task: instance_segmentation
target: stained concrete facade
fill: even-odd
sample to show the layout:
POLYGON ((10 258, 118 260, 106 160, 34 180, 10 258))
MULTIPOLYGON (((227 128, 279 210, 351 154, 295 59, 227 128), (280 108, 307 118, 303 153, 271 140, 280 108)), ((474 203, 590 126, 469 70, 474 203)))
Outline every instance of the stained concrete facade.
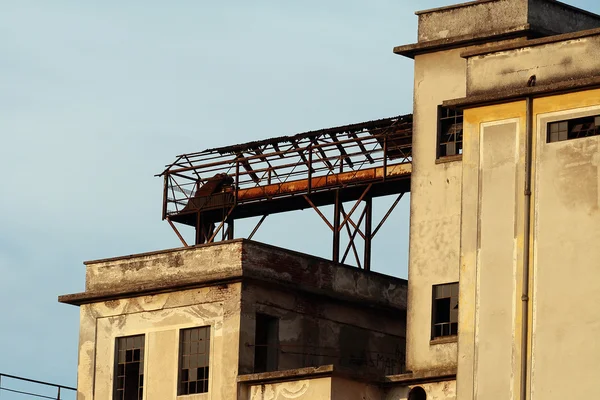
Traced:
POLYGON ((396 47, 394 52, 414 59, 414 91, 409 282, 334 264, 325 260, 245 240, 90 262, 86 265, 86 292, 60 297, 63 302, 81 305, 81 318, 78 399, 112 399, 115 337, 144 333, 146 338, 144 399, 171 399, 177 397, 179 331, 189 327, 210 326, 210 392, 185 397, 195 399, 312 399, 410 400, 417 389, 424 391, 428 400, 540 399, 587 398, 595 391, 598 355, 600 285, 595 278, 600 251, 594 244, 600 239, 599 136, 548 143, 548 123, 600 114, 600 65, 595 57, 600 47, 600 17, 554 0, 482 0, 419 12, 418 43, 396 47), (433 285, 459 282, 458 334, 432 339, 433 285), (276 368, 268 372, 255 372, 256 314, 266 314, 278 320, 276 368), (439 106, 464 112, 462 152, 454 156, 438 157, 439 106))
MULTIPOLYGON (((81 306, 80 351, 78 373, 78 399, 112 399, 115 373, 115 340, 119 337, 144 334, 145 338, 144 367, 144 399, 173 399, 177 397, 181 329, 210 326, 210 373, 208 393, 185 396, 196 399, 250 399, 261 398, 248 382, 238 377, 254 373, 256 320, 257 312, 278 319, 277 342, 275 346, 276 367, 262 376, 261 386, 277 372, 329 365, 331 374, 327 382, 310 375, 305 398, 342 398, 334 396, 318 397, 315 393, 332 393, 331 387, 353 387, 337 383, 339 374, 371 377, 375 380, 404 371, 406 292, 406 281, 337 264, 321 259, 245 240, 234 241, 90 262, 86 263, 86 292, 62 296, 60 301, 81 306)), ((275 393, 292 393, 288 383, 285 390, 271 382, 264 390, 274 399, 275 393)))
MULTIPOLYGON (((597 137, 581 139, 576 143, 544 144, 548 121, 596 113, 592 107, 600 105, 600 98, 584 88, 600 83, 600 67, 596 59, 600 17, 554 0, 493 0, 477 1, 419 12, 418 43, 396 47, 394 52, 414 59, 415 70, 408 314, 407 319, 407 373, 403 378, 405 385, 395 380, 397 394, 407 392, 416 376, 427 376, 414 383, 424 388, 428 399, 559 399, 574 394, 569 384, 559 391, 552 384, 561 380, 561 353, 556 348, 569 349, 567 354, 586 354, 585 345, 595 333, 597 315, 586 305, 595 303, 596 286, 588 280, 596 254, 588 246, 595 236, 593 205, 597 203, 595 166, 597 137), (432 285, 459 282, 459 335, 432 340, 432 285), (438 157, 438 106, 464 111, 462 155, 438 157), (574 287, 588 288, 572 302, 559 295, 564 266, 580 259, 581 281, 572 276, 574 287), (531 210, 526 207, 525 184, 529 126, 533 124, 533 197, 531 210), (566 101, 567 97, 553 95, 559 91, 577 92, 579 103, 566 101), (528 124, 526 97, 536 95, 530 106, 534 109, 533 122, 528 124), (530 292, 523 293, 524 267, 532 278, 530 292), (528 312, 523 312, 522 297, 530 296, 528 312), (581 309, 582 321, 566 310, 581 309), (567 175, 568 184, 559 187, 558 178, 567 175), (526 248, 525 234, 531 232, 531 248, 526 248), (552 273, 548 263, 556 265, 556 273, 552 273), (558 309, 565 311, 561 318, 555 315, 558 309), (565 240, 566 231, 575 241, 565 240)), ((577 374, 591 378, 592 365, 575 357, 569 364, 573 385, 577 374)), ((582 397, 594 389, 584 384, 575 391, 582 397)))

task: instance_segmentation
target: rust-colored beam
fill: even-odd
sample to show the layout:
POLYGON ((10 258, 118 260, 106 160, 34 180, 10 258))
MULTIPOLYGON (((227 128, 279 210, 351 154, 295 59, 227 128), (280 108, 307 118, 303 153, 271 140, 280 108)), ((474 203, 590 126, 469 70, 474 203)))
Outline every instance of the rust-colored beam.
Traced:
POLYGON ((188 245, 178 230, 169 217, 166 217, 166 219, 178 237, 184 246, 185 247, 189 247, 188 245))
POLYGON ((344 161, 347 163, 350 168, 353 168, 353 163, 343 146, 342 143, 337 137, 334 133, 330 133, 329 135, 332 139, 338 150, 343 157, 344 161))
POLYGON ((318 207, 314 205, 314 204, 307 195, 302 195, 309 204, 317 213, 329 227, 332 231, 334 231, 334 227, 322 213, 318 208, 318 207))

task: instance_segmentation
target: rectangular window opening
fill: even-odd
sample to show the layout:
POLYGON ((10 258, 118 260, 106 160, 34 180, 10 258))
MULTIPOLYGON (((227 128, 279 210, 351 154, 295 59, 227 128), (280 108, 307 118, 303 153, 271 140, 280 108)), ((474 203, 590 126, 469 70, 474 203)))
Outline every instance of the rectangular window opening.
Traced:
POLYGON ((438 138, 437 159, 441 158, 462 155, 463 146, 463 111, 439 106, 438 109, 438 138))
POLYGON ((210 343, 210 326, 196 328, 184 329, 180 331, 179 371, 178 384, 178 395, 184 395, 200 393, 207 393, 209 389, 209 365, 210 343))
POLYGON ((116 338, 115 351, 114 400, 141 400, 143 397, 143 371, 145 335, 136 335, 134 336, 122 337, 116 338))
POLYGON ((600 135, 600 116, 596 115, 597 116, 589 116, 560 121, 552 122, 547 125, 547 142, 550 143, 587 137, 600 135))
POLYGON ((278 331, 279 333, 279 322, 278 318, 263 314, 256 314, 255 346, 254 347, 255 352, 254 369, 255 373, 276 371, 278 368, 279 342, 278 331))
POLYGON ((437 285, 433 286, 432 319, 432 339, 440 338, 450 336, 454 336, 458 334, 458 283, 437 285))

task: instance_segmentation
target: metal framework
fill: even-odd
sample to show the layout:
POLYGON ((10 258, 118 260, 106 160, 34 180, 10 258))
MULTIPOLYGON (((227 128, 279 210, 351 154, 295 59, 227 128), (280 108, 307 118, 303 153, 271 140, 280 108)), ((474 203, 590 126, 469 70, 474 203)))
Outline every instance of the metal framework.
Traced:
POLYGON ((409 192, 412 161, 412 115, 400 116, 224 147, 181 155, 160 174, 164 181, 162 218, 168 221, 184 245, 189 245, 177 229, 175 222, 195 227, 194 245, 234 238, 234 220, 244 218, 262 216, 249 238, 253 236, 268 215, 312 207, 333 232, 333 262, 344 262, 351 248, 360 267, 370 269, 371 241, 405 192, 409 192), (372 198, 393 194, 399 196, 381 222, 373 230, 372 211, 372 198), (350 240, 344 254, 340 258, 340 234, 345 229, 350 240), (319 208, 328 205, 334 205, 333 222, 328 221, 319 208), (358 234, 364 241, 364 257, 362 265, 355 244, 358 234), (347 213, 342 203, 355 202, 347 213), (363 206, 357 221, 355 215, 362 202, 363 206))

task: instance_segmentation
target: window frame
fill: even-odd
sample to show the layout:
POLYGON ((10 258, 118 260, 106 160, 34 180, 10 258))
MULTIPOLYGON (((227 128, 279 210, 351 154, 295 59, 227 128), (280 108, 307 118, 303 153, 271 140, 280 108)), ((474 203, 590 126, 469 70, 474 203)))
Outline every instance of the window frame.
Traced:
POLYGON ((278 370, 279 364, 279 327, 280 318, 264 313, 257 312, 255 315, 255 326, 254 349, 254 360, 253 369, 254 373, 272 372, 278 370), (263 319, 269 323, 274 323, 275 339, 272 344, 269 344, 269 327, 266 327, 267 343, 263 344, 259 344, 257 336, 258 336, 259 325, 258 323, 260 319, 263 319), (264 349, 264 365, 257 366, 257 361, 259 357, 259 352, 262 353, 264 349))
POLYGON ((464 113, 462 110, 452 109, 438 104, 437 111, 437 122, 436 145, 436 161, 453 160, 462 158, 464 139, 463 141, 464 133, 464 113), (460 141, 455 139, 454 141, 455 145, 460 142, 460 149, 456 149, 456 154, 446 154, 442 155, 442 146, 448 143, 453 143, 451 142, 442 142, 442 136, 446 134, 443 131, 443 121, 452 119, 455 121, 452 125, 457 124, 456 119, 460 118, 461 129, 460 132, 460 141), (442 116, 446 112, 453 112, 454 116, 442 116))
MULTIPOLYGON (((187 328, 179 329, 178 346, 178 354, 177 387, 176 391, 178 396, 182 396, 199 395, 209 393, 211 386, 211 345, 212 327, 209 325, 195 326, 187 328), (198 382, 205 382, 205 390, 201 391, 190 391, 191 384, 191 380, 183 380, 184 376, 184 369, 188 370, 187 374, 193 368, 184 368, 184 357, 198 356, 203 354, 206 358, 206 364, 202 367, 195 367, 197 375, 200 369, 204 369, 204 379, 194 379, 194 386, 197 389, 198 382), (193 342, 200 343, 199 339, 195 341, 191 340, 194 330, 206 330, 204 349, 204 353, 191 353, 193 342), (186 341, 186 332, 190 332, 190 353, 185 353, 186 341), (184 390, 184 384, 188 385, 186 391, 184 390)), ((199 343, 196 348, 199 349, 199 343)))
POLYGON ((138 372, 137 399, 143 400, 145 367, 145 352, 146 348, 145 344, 146 334, 135 334, 133 335, 128 335, 115 337, 114 342, 113 384, 113 394, 112 398, 115 400, 120 400, 125 399, 126 392, 127 375, 126 366, 123 367, 123 374, 120 374, 120 370, 119 365, 127 365, 129 363, 127 360, 127 351, 129 350, 133 351, 132 356, 132 362, 135 362, 135 351, 136 349, 140 350, 138 362, 139 363, 138 372), (135 341, 137 338, 141 338, 141 347, 137 348, 128 349, 128 344, 126 344, 124 350, 120 348, 121 341, 131 339, 135 345, 135 341), (123 394, 119 396, 119 379, 122 375, 123 379, 123 394), (120 361, 120 351, 125 351, 125 363, 123 364, 120 361))
POLYGON ((430 337, 431 341, 443 341, 455 338, 458 336, 458 324, 459 320, 458 315, 458 302, 460 286, 459 288, 459 282, 448 282, 450 283, 437 284, 432 286, 431 322, 431 328, 430 337), (436 322, 437 309, 436 306, 438 300, 442 300, 445 299, 449 299, 448 312, 448 322, 436 322), (436 297, 436 288, 448 287, 450 291, 450 297, 436 297), (450 330, 450 334, 443 334, 443 327, 441 335, 436 335, 436 327, 440 325, 449 325, 450 330), (455 299, 456 321, 453 321, 453 306, 452 308, 453 298, 455 299), (456 329, 454 334, 452 328, 453 324, 456 324, 456 329), (452 295, 454 287, 456 288, 456 296, 452 295))
MULTIPOLYGON (((574 116, 570 118, 555 120, 546 122, 546 144, 555 143, 591 137, 600 136, 600 114, 596 113, 591 114, 574 116), (593 124, 596 133, 591 134, 587 134, 583 136, 573 135, 574 128, 584 123, 593 124), (556 134, 556 139, 552 138, 553 134, 556 134), (553 127, 557 127, 557 129, 553 131, 553 127), (588 122, 584 122, 584 120, 591 120, 588 122), (560 137, 564 134, 564 138, 560 137)), ((593 129, 586 129, 589 131, 593 129)))

